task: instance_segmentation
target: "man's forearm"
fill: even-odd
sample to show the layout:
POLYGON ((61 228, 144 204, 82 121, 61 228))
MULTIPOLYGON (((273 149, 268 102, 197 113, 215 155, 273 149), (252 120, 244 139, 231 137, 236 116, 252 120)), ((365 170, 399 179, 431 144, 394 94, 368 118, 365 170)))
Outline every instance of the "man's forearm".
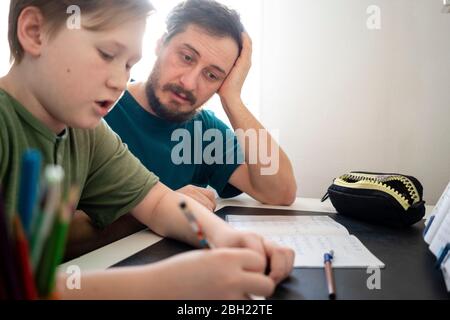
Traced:
POLYGON ((287 156, 270 134, 246 107, 240 99, 235 99, 232 101, 221 100, 225 111, 235 132, 239 130, 243 131, 244 137, 238 137, 239 141, 244 148, 244 153, 249 172, 251 183, 255 190, 269 198, 273 197, 273 202, 280 202, 280 197, 288 204, 292 203, 296 194, 296 184, 292 166, 287 156), (256 143, 243 141, 248 130, 253 130, 255 134, 249 135, 256 138, 256 143), (267 163, 262 163, 262 158, 271 160, 270 166, 277 170, 268 170, 267 163))

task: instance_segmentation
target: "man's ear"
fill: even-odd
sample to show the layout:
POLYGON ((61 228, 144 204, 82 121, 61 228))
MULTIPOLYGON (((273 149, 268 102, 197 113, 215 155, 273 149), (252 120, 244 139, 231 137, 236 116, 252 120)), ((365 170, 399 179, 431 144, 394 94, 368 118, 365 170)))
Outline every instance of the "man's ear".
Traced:
POLYGON ((17 26, 17 36, 20 43, 25 53, 27 53, 34 57, 40 56, 42 49, 42 41, 45 35, 44 24, 44 18, 40 10, 35 7, 31 6, 25 8, 21 13, 18 19, 17 26))

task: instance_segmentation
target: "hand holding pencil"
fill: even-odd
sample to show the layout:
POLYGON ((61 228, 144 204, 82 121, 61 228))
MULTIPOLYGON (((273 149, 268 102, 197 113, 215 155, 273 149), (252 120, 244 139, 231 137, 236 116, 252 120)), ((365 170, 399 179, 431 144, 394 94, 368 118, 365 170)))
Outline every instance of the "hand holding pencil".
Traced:
POLYGON ((210 239, 207 239, 201 224, 195 216, 189 209, 186 202, 181 202, 180 207, 183 213, 186 217, 193 231, 197 236, 200 248, 246 248, 260 254, 266 260, 265 272, 277 284, 286 278, 292 271, 295 253, 292 249, 279 246, 273 242, 269 241, 258 235, 253 233, 239 231, 229 227, 223 229, 218 232, 220 236, 215 238, 215 242, 211 243, 210 239))
POLYGON ((180 203, 180 208, 186 217, 194 233, 196 234, 199 241, 199 244, 201 248, 209 249, 213 249, 214 245, 209 241, 207 239, 202 228, 202 227, 194 215, 188 208, 187 203, 183 201, 183 202, 180 203))

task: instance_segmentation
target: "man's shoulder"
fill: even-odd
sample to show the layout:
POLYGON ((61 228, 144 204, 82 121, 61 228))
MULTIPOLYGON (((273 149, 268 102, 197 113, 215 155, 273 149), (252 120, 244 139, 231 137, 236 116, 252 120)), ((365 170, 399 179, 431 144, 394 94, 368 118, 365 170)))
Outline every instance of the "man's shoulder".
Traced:
POLYGON ((137 101, 127 89, 122 96, 116 103, 114 107, 105 118, 106 122, 115 129, 115 127, 123 125, 125 120, 131 118, 139 118, 139 112, 138 112, 141 107, 137 101))
POLYGON ((198 121, 202 122, 202 126, 203 130, 213 129, 217 129, 223 131, 231 130, 229 126, 223 122, 220 118, 217 117, 213 111, 209 110, 201 109, 197 114, 192 120, 193 122, 198 121))
POLYGON ((199 117, 211 119, 218 119, 213 111, 204 109, 202 109, 198 112, 197 117, 199 117))
POLYGON ((215 114, 213 111, 209 110, 202 109, 197 113, 191 121, 191 122, 200 121, 207 127, 215 127, 217 122, 220 122, 220 120, 215 114))

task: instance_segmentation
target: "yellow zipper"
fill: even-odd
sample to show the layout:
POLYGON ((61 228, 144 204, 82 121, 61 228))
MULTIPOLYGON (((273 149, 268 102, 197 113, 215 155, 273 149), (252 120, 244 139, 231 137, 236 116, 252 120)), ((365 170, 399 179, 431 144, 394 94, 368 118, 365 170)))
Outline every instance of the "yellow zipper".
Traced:
POLYGON ((351 188, 376 190, 384 192, 390 195, 397 200, 398 203, 403 207, 405 211, 408 210, 411 205, 420 202, 420 196, 417 189, 410 179, 406 177, 397 175, 382 175, 358 173, 350 173, 337 178, 334 183, 339 186, 351 188), (392 181, 399 181, 404 185, 409 195, 412 200, 412 204, 409 203, 407 198, 397 190, 386 184, 386 183, 392 181), (355 182, 348 182, 348 180, 355 180, 355 182))

